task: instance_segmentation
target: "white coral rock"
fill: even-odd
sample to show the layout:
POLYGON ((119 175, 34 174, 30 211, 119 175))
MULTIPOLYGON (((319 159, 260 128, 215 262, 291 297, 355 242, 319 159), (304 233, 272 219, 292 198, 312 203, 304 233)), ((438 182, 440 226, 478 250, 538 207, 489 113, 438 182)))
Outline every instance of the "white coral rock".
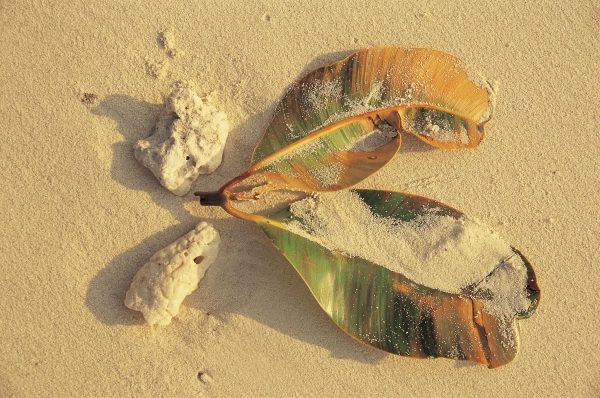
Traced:
POLYGON ((216 108, 209 97, 200 97, 192 90, 188 88, 176 88, 165 100, 166 114, 159 119, 156 125, 154 134, 146 139, 140 140, 135 144, 134 153, 137 160, 151 171, 165 188, 177 195, 184 195, 189 192, 191 185, 200 174, 207 174, 212 172, 221 164, 224 148, 230 127, 226 114, 216 108))
POLYGON ((154 254, 146 264, 135 275, 126 296, 124 303, 129 308, 141 312, 149 325, 166 325, 170 323, 172 318, 177 315, 184 299, 195 290, 210 265, 216 260, 220 239, 218 231, 206 222, 201 222, 191 231, 173 243, 154 254))

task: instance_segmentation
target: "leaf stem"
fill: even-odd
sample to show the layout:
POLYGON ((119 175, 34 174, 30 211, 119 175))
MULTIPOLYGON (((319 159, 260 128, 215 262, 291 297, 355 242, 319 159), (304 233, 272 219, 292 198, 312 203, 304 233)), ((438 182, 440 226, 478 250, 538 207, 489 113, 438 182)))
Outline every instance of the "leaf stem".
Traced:
POLYGON ((224 185, 219 191, 207 192, 194 192, 194 195, 199 197, 200 203, 203 206, 217 206, 221 207, 230 214, 235 217, 249 221, 258 222, 262 217, 257 215, 244 212, 234 207, 231 202, 230 198, 235 196, 235 193, 230 192, 230 188, 247 178, 250 174, 246 172, 240 176, 236 177, 224 185))
POLYGON ((224 193, 220 190, 221 191, 207 192, 194 192, 194 195, 199 197, 200 202, 202 206, 219 206, 223 207, 228 200, 224 193))

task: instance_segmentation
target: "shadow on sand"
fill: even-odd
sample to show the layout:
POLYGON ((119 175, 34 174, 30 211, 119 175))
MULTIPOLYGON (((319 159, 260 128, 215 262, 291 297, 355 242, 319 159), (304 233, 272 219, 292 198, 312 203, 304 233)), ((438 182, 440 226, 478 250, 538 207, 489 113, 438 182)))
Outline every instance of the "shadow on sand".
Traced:
MULTIPOLYGON (((198 291, 186 299, 186 304, 226 320, 230 314, 239 314, 253 319, 271 328, 299 340, 328 349, 333 357, 372 363, 377 362, 387 355, 366 347, 343 334, 322 311, 298 275, 270 243, 258 226, 228 216, 205 219, 219 230, 223 240, 218 260, 207 273, 198 291)), ((117 94, 108 97, 91 111, 96 115, 113 119, 124 140, 114 145, 111 172, 113 178, 128 188, 147 192, 154 203, 167 210, 177 219, 179 223, 148 237, 138 244, 113 258, 89 283, 85 301, 88 308, 100 322, 109 325, 141 325, 144 321, 140 314, 129 310, 123 304, 124 295, 134 274, 154 253, 191 229, 197 221, 184 207, 184 203, 195 200, 191 195, 182 198, 176 197, 158 185, 154 176, 134 159, 132 149, 134 142, 149 135, 161 110, 159 105, 151 104, 125 95, 117 94)), ((225 159, 221 168, 210 176, 202 177, 203 188, 207 190, 215 189, 243 171, 225 159)), ((249 131, 263 131, 271 112, 270 110, 250 118, 230 134, 235 137, 249 131)), ((249 159, 252 148, 230 141, 225 153, 247 149, 249 159)))
MULTIPOLYGON (((239 314, 253 319, 271 328, 299 340, 328 349, 333 357, 350 359, 367 363, 376 363, 387 355, 362 345, 342 333, 319 307, 300 278, 257 226, 222 214, 205 219, 219 230, 222 240, 218 261, 211 268, 201 283, 199 290, 186 299, 186 305, 225 319, 231 314, 239 314)), ((115 94, 107 97, 91 111, 96 115, 114 120, 124 140, 113 145, 111 175, 118 182, 131 189, 147 192, 154 203, 170 212, 178 223, 145 239, 137 245, 116 256, 90 282, 85 300, 88 308, 100 322, 110 325, 131 325, 144 323, 141 315, 126 308, 123 304, 125 293, 133 276, 151 255, 191 229, 198 220, 185 209, 184 204, 194 200, 193 196, 177 197, 161 187, 149 170, 141 166, 133 156, 132 144, 150 134, 162 109, 161 105, 148 103, 123 94, 115 94)), ((268 123, 275 105, 265 111, 249 118, 231 132, 222 166, 212 174, 201 177, 202 190, 216 190, 223 184, 244 171, 241 161, 228 162, 227 157, 242 154, 249 165, 252 150, 268 123)), ((299 75, 303 76, 309 71, 321 65, 333 62, 351 52, 325 54, 313 59, 299 75)), ((430 150, 429 146, 404 133, 402 152, 418 152, 430 150)), ((198 214, 203 213, 198 205, 198 214)))

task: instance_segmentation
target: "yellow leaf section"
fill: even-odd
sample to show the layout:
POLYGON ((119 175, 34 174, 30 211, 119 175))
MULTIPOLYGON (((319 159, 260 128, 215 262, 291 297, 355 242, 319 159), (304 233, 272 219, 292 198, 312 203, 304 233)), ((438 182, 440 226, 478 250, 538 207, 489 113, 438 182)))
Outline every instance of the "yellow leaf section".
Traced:
POLYGON ((444 148, 461 148, 478 146, 483 136, 483 125, 490 119, 492 111, 489 85, 485 82, 477 82, 469 75, 459 59, 444 52, 428 49, 404 49, 393 47, 385 47, 359 51, 341 62, 353 62, 353 72, 354 92, 364 95, 372 92, 380 84, 382 111, 387 112, 395 110, 399 115, 403 129, 433 146, 444 148), (447 118, 455 119, 456 139, 448 139, 441 130, 435 131, 435 118, 430 126, 415 124, 415 109, 432 110, 439 114, 444 113, 447 118))
MULTIPOLYGON (((490 91, 487 83, 478 83, 470 77, 457 58, 444 52, 428 49, 405 49, 394 46, 361 50, 333 64, 318 68, 291 86, 278 105, 272 120, 254 153, 251 173, 263 172, 280 173, 284 181, 293 181, 294 186, 302 185, 304 189, 327 190, 346 188, 367 177, 375 168, 358 166, 356 171, 349 163, 337 169, 344 174, 351 174, 354 178, 341 178, 345 183, 336 184, 328 181, 324 184, 307 174, 308 166, 314 171, 321 167, 330 166, 326 162, 332 150, 344 151, 344 145, 361 135, 369 134, 383 120, 398 131, 406 131, 433 146, 444 148, 464 148, 477 146, 483 137, 483 126, 491 118, 490 91), (309 155, 311 147, 319 140, 328 142, 329 150, 315 151, 306 162, 293 152, 309 155), (310 178, 310 182, 303 184, 298 181, 302 178, 310 178)), ((380 158, 377 164, 380 168, 388 161, 380 158)))

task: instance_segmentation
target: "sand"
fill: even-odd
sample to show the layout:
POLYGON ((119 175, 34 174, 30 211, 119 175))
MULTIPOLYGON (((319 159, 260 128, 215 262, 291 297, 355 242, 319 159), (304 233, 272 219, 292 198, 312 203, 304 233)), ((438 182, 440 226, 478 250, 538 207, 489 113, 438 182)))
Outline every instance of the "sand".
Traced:
POLYGON ((353 1, 286 3, 276 1, 162 2, 133 0, 125 3, 90 0, 82 3, 13 1, 0 4, 0 182, 0 252, 2 267, 0 278, 0 397, 201 396, 514 396, 598 396, 600 392, 600 348, 594 341, 600 327, 597 311, 600 276, 598 269, 600 164, 598 50, 600 7, 594 2, 560 3, 550 0, 518 4, 510 0, 470 2, 463 9, 455 1, 383 1, 368 6, 353 1), (175 80, 195 81, 201 95, 215 91, 233 126, 222 166, 212 175, 199 177, 192 189, 214 190, 246 168, 252 151, 284 89, 299 75, 361 47, 386 44, 437 48, 455 54, 499 87, 496 111, 481 145, 474 150, 435 151, 414 139, 406 139, 396 160, 360 186, 405 190, 438 199, 484 222, 521 250, 535 265, 543 297, 535 317, 520 323, 522 350, 513 363, 495 370, 448 360, 419 360, 383 354, 363 346, 341 333, 320 309, 294 272, 255 225, 233 219, 218 208, 203 208, 190 196, 179 198, 164 189, 133 157, 132 143, 151 134, 164 95, 175 80), (191 229, 200 219, 216 225, 223 239, 219 256, 170 327, 153 329, 145 326, 141 315, 124 307, 123 298, 134 273, 155 252, 191 229), (158 36, 170 31, 177 56, 171 57, 158 36))
MULTIPOLYGON (((510 245, 490 229, 467 217, 455 218, 449 215, 438 214, 442 209, 431 209, 408 222, 404 222, 375 215, 356 192, 348 190, 320 194, 293 203, 290 208, 293 219, 287 224, 290 230, 331 250, 349 257, 360 257, 403 275, 415 283, 449 293, 460 294, 467 286, 481 282, 498 266, 515 255, 510 245)), ((526 277, 519 284, 524 291, 526 284, 526 277)), ((521 263, 521 268, 526 272, 525 264, 521 263)))

